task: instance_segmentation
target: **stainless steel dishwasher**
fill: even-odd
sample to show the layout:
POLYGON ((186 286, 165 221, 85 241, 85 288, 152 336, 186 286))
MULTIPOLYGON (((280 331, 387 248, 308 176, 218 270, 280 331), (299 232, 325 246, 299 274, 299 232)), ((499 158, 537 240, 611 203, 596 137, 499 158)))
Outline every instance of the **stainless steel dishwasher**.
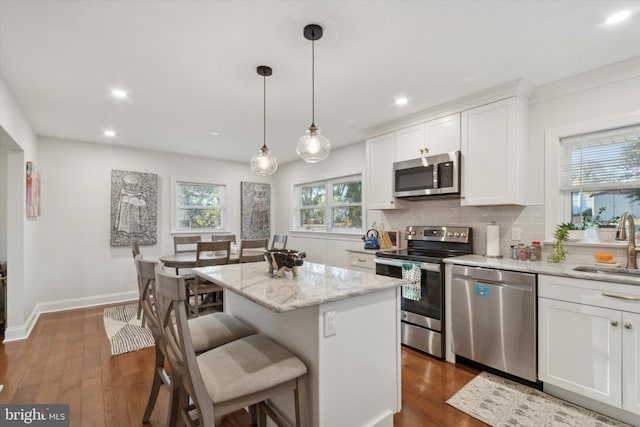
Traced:
POLYGON ((452 269, 452 282, 451 286, 452 298, 453 347, 455 354, 478 363, 533 382, 537 381, 537 356, 536 275, 532 274, 486 268, 454 265, 452 269))

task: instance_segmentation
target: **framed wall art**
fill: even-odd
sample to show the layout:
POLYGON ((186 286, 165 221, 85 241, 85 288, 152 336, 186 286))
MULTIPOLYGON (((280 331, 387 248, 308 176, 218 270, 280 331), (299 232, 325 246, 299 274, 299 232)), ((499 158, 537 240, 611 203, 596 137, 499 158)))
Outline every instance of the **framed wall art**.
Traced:
POLYGON ((157 197, 158 175, 154 174, 119 170, 112 170, 111 175, 111 246, 122 246, 129 245, 131 241, 137 241, 139 245, 153 245, 157 243, 157 197))
POLYGON ((270 238, 270 184, 264 183, 241 182, 241 239, 255 239, 270 238))

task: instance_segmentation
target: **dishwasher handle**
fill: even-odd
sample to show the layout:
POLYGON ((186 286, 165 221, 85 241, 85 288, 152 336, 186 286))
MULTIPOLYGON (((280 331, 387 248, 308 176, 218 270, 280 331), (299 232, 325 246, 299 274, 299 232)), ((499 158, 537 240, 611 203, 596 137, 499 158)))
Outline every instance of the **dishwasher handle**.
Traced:
POLYGON ((527 292, 534 292, 534 287, 530 284, 517 283, 509 282, 500 282, 483 279, 477 279, 470 277, 466 278, 466 280, 473 284, 482 285, 486 285, 499 287, 507 289, 518 289, 527 292))

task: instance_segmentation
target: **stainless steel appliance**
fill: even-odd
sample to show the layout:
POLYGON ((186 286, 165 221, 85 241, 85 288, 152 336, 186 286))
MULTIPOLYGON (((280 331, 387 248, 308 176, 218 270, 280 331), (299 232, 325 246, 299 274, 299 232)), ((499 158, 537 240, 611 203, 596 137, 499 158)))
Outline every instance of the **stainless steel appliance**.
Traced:
POLYGON ((402 343, 440 358, 444 357, 445 324, 444 295, 444 258, 473 253, 472 231, 471 227, 429 226, 408 226, 405 232, 407 248, 402 250, 376 253, 375 261, 377 274, 402 278, 403 264, 414 263, 420 265, 420 280, 419 293, 413 298, 401 298, 401 317, 402 343))
POLYGON ((395 197, 411 199, 419 199, 436 196, 450 196, 454 197, 460 195, 460 150, 438 155, 428 156, 406 161, 393 163, 394 179, 394 193, 395 197))
POLYGON ((453 349, 455 354, 464 358, 532 382, 537 381, 537 354, 536 343, 537 337, 536 302, 537 298, 535 274, 524 273, 501 270, 455 265, 452 269, 452 282, 451 287, 452 299, 453 349))

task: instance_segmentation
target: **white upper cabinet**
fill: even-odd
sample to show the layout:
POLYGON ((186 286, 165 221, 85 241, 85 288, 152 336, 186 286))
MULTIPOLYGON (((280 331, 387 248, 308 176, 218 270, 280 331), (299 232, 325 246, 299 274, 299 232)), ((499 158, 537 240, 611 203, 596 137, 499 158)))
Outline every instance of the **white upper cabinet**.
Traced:
POLYGON ((395 132, 390 133, 367 139, 366 146, 366 201, 367 209, 404 209, 408 208, 408 202, 404 200, 399 200, 394 197, 394 188, 393 163, 395 159, 396 145, 395 132))
POLYGON ((501 205, 524 205, 533 203, 531 192, 537 178, 533 174, 533 159, 529 156, 530 148, 527 144, 527 120, 528 108, 525 102, 518 97, 514 96, 474 108, 462 112, 461 121, 462 186, 461 191, 461 205, 466 206, 501 205))
POLYGON ((447 152, 460 150, 460 113, 457 113, 414 126, 408 127, 395 132, 396 140, 396 144, 395 161, 401 161, 413 159, 426 155, 442 154, 447 152))

